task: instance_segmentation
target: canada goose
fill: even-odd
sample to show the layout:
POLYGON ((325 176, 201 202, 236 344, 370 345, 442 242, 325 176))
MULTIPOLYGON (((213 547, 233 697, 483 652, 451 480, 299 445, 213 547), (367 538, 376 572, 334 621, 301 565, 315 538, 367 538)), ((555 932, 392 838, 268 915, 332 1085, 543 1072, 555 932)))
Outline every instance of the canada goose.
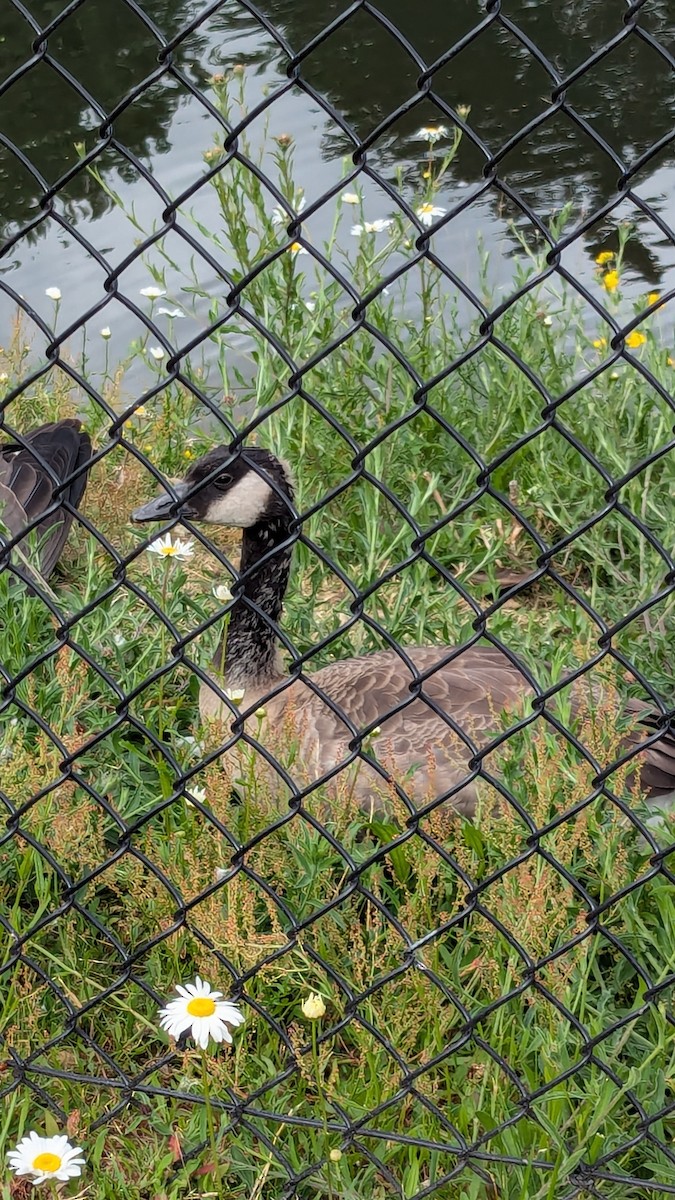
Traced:
MULTIPOLYGON (((474 755, 459 731, 480 748, 500 731, 500 714, 508 708, 522 714, 535 694, 525 674, 501 650, 489 644, 475 644, 461 651, 447 646, 403 647, 401 655, 390 649, 338 661, 300 679, 286 674, 278 658, 275 625, 280 617, 292 557, 293 488, 288 468, 269 452, 257 447, 231 452, 219 445, 195 463, 182 481, 173 485, 174 499, 165 492, 131 514, 136 522, 157 521, 176 513, 186 519, 242 528, 241 587, 231 611, 224 665, 217 661, 212 670, 216 689, 244 692, 241 704, 246 730, 284 763, 283 747, 295 742, 289 773, 300 788, 330 775, 334 787, 340 769, 351 771, 349 791, 366 810, 376 797, 395 797, 377 769, 361 759, 356 767, 348 746, 364 735, 366 748, 376 746, 376 757, 412 801, 424 804, 446 794, 453 807, 470 817, 476 809, 477 787, 468 764, 474 755), (411 692, 421 675, 423 699, 411 692)), ((640 755, 641 784, 654 798, 675 790, 675 735, 669 731, 640 755)), ((625 708, 637 724, 624 737, 625 750, 650 736, 649 723, 655 720, 644 703, 631 699, 625 708)), ((202 718, 218 718, 232 725, 232 712, 215 689, 202 682, 199 701, 202 718)))
MULTIPOLYGON (((35 536, 39 548, 35 566, 44 580, 50 576, 63 550, 73 519, 73 512, 62 506, 47 512, 58 501, 74 510, 79 506, 86 488, 87 472, 83 471, 71 478, 91 456, 91 441, 78 419, 66 419, 43 425, 23 435, 24 445, 14 441, 0 446, 0 519, 15 539, 23 529, 30 528, 38 521, 35 536), (41 513, 47 513, 43 520, 39 520, 41 513)), ((32 562, 27 536, 16 544, 32 562)), ((2 543, 0 539, 0 563, 2 559, 2 543)))

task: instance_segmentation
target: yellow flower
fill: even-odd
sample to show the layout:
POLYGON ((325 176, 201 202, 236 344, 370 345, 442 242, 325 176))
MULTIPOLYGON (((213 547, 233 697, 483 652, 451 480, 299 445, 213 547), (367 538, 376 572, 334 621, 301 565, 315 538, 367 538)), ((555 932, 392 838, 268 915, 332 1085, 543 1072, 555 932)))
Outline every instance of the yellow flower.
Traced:
POLYGON ((186 448, 184 451, 184 456, 186 459, 190 459, 194 457, 194 453, 193 452, 190 448, 186 448))
POLYGON ((613 251, 602 251, 595 257, 595 262, 601 266, 606 264, 613 260, 615 256, 613 251))
POLYGON ((427 179, 431 177, 431 173, 430 170, 426 170, 424 171, 423 172, 423 179, 427 179))
POLYGON ((675 361, 672 357, 668 356, 667 360, 667 364, 671 367, 675 367, 675 361))
POLYGON ((632 349, 636 349, 646 343, 647 339, 644 333, 634 329, 625 339, 627 346, 632 349))
POLYGON ((606 273, 603 279, 603 285, 608 292, 613 292, 619 286, 620 278, 618 270, 613 269, 606 273))
POLYGON ((312 1020, 321 1018, 326 1013, 326 1008, 323 1000, 320 994, 316 993, 311 993, 302 1003, 302 1011, 305 1017, 312 1020))
POLYGON ((660 293, 656 292, 650 292, 647 296, 647 301, 648 305, 655 304, 660 298, 660 293))
POLYGON ((601 337, 593 341, 593 347, 599 350, 604 349, 607 345, 607 340, 605 337, 601 337))
POLYGON ((289 253, 293 256, 304 255, 308 253, 306 249, 302 244, 298 242, 293 242, 288 249, 289 253))

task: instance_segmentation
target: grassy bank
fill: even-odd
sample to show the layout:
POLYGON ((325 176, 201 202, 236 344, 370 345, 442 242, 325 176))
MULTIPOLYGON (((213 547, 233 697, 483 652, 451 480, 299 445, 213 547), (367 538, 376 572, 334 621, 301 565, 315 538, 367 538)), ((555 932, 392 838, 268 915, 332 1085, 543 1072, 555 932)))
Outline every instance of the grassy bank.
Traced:
MULTIPOLYGON (((640 692, 631 663, 668 699, 672 688, 672 599, 664 585, 669 566, 638 526, 671 550, 675 503, 672 413, 657 389, 672 390, 673 356, 655 310, 613 351, 611 322, 622 328, 657 298, 634 305, 622 298, 622 241, 598 265, 596 294, 610 318, 605 324, 558 274, 546 278, 544 249, 521 240, 520 298, 493 320, 486 317, 500 299, 480 293, 474 311, 430 258, 415 261, 417 231, 408 216, 366 208, 353 182, 335 192, 335 233, 326 247, 292 239, 272 214, 275 201, 241 159, 226 162, 218 145, 205 153, 222 223, 196 229, 227 277, 211 295, 177 270, 167 238, 148 283, 167 295, 140 299, 157 322, 160 305, 207 307, 220 370, 206 379, 186 360, 179 379, 165 383, 168 352, 149 335, 121 363, 86 377, 124 424, 111 440, 111 418, 62 371, 50 370, 10 399, 6 423, 20 428, 79 411, 105 454, 93 469, 82 512, 92 527, 75 531, 54 586, 54 609, 13 589, 1 575, 0 663, 7 679, 23 674, 0 718, 0 794, 9 818, 1 870, 3 1087, 28 1064, 4 1103, 3 1138, 9 1148, 28 1128, 68 1130, 87 1156, 82 1193, 103 1199, 215 1194, 199 1054, 172 1046, 158 1028, 157 1005, 196 972, 241 1001, 247 1022, 209 1062, 213 1097, 222 1099, 221 1184, 232 1198, 300 1197, 548 1200, 593 1194, 617 1200, 675 1187, 669 1107, 675 1072, 670 979, 675 958, 672 884, 609 798, 589 802, 594 772, 569 744, 532 725, 489 762, 540 828, 572 812, 538 842, 515 812, 485 806, 476 825, 436 810, 412 834, 368 821, 348 803, 322 816, 329 840, 300 813, 262 837, 279 812, 254 772, 236 788, 197 722, 196 680, 176 642, 213 617, 184 653, 205 667, 223 631, 228 606, 212 590, 229 581, 226 558, 236 559, 236 540, 219 530, 184 563, 152 556, 127 513, 157 488, 144 463, 175 477, 209 445, 244 429, 293 463, 304 522, 283 623, 300 654, 334 632, 315 664, 382 646, 378 624, 401 643, 468 640, 480 619, 546 682, 597 653, 600 633, 664 590, 661 601, 617 630, 601 673, 610 686, 602 709, 581 713, 579 735, 602 764, 616 757, 619 699, 640 692), (546 561, 555 569, 494 605, 500 587, 546 561), (309 991, 321 992, 327 1008, 316 1030, 300 1011, 309 991), (571 541, 568 536, 607 507, 612 481, 628 476, 613 508, 571 541), (142 366, 152 386, 131 403, 129 385, 142 366), (227 295, 266 261, 233 306, 227 295), (373 297, 362 320, 350 290, 373 297), (352 621, 355 594, 365 592, 364 620, 352 621), (392 223, 379 232, 349 232, 377 219, 392 223), (604 1182, 582 1190, 589 1164, 604 1182), (590 907, 610 901, 599 921, 587 922, 590 907), (200 391, 219 409, 205 417, 200 391)), ((457 143, 441 139, 405 193, 413 213, 432 204, 457 143)), ((20 327, 0 357, 1 386, 11 396, 30 368, 20 327)), ((271 151, 279 189, 296 212, 302 198, 289 140, 271 151)), ((216 79, 213 98, 226 111, 242 99, 216 79)))

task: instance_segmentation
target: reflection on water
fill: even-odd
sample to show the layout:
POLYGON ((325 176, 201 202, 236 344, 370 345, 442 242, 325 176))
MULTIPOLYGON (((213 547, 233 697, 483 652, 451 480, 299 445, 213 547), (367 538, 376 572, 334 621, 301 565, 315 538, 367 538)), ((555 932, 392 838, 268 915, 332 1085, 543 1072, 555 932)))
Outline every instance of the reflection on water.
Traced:
MULTIPOLYGON (((419 182, 421 146, 414 132, 431 119, 450 122, 447 106, 470 105, 469 132, 445 182, 443 201, 450 206, 480 183, 495 158, 506 189, 491 187, 462 221, 444 231, 444 253, 456 256, 481 233, 488 246, 505 235, 507 217, 523 222, 529 205, 544 223, 565 203, 572 202, 576 221, 618 197, 617 180, 626 171, 637 194, 660 214, 666 226, 660 229, 630 196, 587 236, 586 254, 612 242, 612 229, 620 219, 635 223, 640 236, 629 245, 628 261, 641 285, 661 285, 673 259, 673 173, 675 96, 671 68, 652 43, 653 38, 667 46, 675 42, 675 7, 671 0, 653 0, 640 15, 641 35, 624 29, 621 6, 578 0, 549 4, 518 0, 502 5, 503 19, 488 15, 479 1, 381 0, 382 23, 361 9, 303 55, 304 48, 344 10, 343 0, 261 0, 260 11, 278 32, 275 38, 236 0, 225 1, 209 18, 175 44, 168 73, 157 64, 161 43, 171 42, 209 7, 204 0, 144 0, 145 23, 123 3, 88 0, 55 25, 43 57, 38 32, 64 12, 63 0, 29 0, 36 29, 11 5, 3 7, 3 75, 14 79, 0 99, 0 223, 11 244, 0 269, 13 272, 13 285, 27 294, 36 281, 54 283, 78 267, 69 243, 56 240, 43 190, 59 185, 53 209, 75 224, 116 265, 128 249, 109 215, 100 234, 93 229, 112 203, 82 169, 69 177, 82 149, 104 144, 98 167, 120 193, 132 197, 139 222, 146 227, 156 220, 163 204, 147 185, 138 189, 137 158, 172 195, 190 186, 202 167, 200 154, 212 139, 216 123, 190 93, 187 85, 206 95, 211 73, 246 63, 253 104, 286 84, 291 55, 300 55, 297 87, 284 92, 271 106, 277 130, 287 128, 297 141, 297 165, 318 193, 335 177, 335 162, 380 130, 366 157, 367 167, 391 184, 399 173, 405 187, 419 182), (616 45, 550 103, 555 81, 573 72, 614 38, 616 45), (427 91, 416 86, 424 66, 440 62, 427 91), (408 47, 391 34, 386 22, 400 30, 408 47), (155 75, 156 83, 141 91, 138 86, 155 75)), ((100 297, 101 273, 81 270, 80 307, 100 297)), ((508 256, 502 245, 498 276, 509 277, 508 256)), ((250 138, 262 137, 262 122, 255 123, 250 138)))

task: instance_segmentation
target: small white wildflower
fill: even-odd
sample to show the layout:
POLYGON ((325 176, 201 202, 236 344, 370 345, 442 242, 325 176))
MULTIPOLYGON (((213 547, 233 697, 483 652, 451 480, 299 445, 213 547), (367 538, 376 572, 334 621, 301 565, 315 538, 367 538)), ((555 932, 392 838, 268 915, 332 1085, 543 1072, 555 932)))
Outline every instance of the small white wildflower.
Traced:
POLYGON ((378 219, 373 222, 366 222, 363 224, 356 224, 351 227, 351 236, 360 236, 364 233, 378 233, 383 232, 389 229, 393 223, 393 219, 390 218, 386 219, 378 219))
POLYGON ((158 346, 148 347, 148 352, 154 359, 158 361, 162 360, 165 355, 165 351, 163 347, 158 346))
POLYGON ((245 695, 245 689, 241 688, 229 689, 231 688, 225 688, 225 694, 231 703, 236 707, 240 707, 245 695))
POLYGON ((424 140, 431 144, 433 144, 442 138, 448 136, 448 130, 446 126, 441 124, 437 126, 425 126, 419 129, 415 135, 416 139, 424 140))
POLYGON ((109 340, 111 336, 111 328, 106 326, 100 330, 100 336, 105 340, 109 340))
POLYGON ((305 302, 305 306, 307 310, 312 314, 315 310, 316 306, 315 302, 310 300, 305 302))
POLYGON ((58 287, 50 287, 46 289, 45 293, 47 297, 54 301, 59 301, 62 297, 62 293, 58 287))
POLYGON ((320 994, 316 993, 311 993, 302 1003, 302 1011, 305 1017, 311 1020, 319 1019, 325 1014, 326 1010, 325 1004, 320 994))
POLYGON ((546 327, 551 327, 553 323, 553 318, 549 315, 545 315, 541 323, 546 327))
POLYGON ((180 997, 170 1001, 160 1012, 160 1025, 174 1040, 189 1031, 192 1037, 203 1050, 207 1049, 210 1037, 216 1042, 233 1042, 229 1026, 236 1027, 243 1023, 244 1016, 236 1005, 222 999, 222 992, 212 990, 207 982, 196 976, 195 983, 175 986, 180 997))
POLYGON ((42 1137, 32 1130, 26 1137, 22 1138, 14 1150, 8 1152, 9 1168, 17 1175, 31 1176, 32 1184, 36 1185, 51 1179, 66 1182, 80 1174, 85 1161, 80 1147, 73 1147, 65 1135, 42 1137))
POLYGON ((445 215, 446 210, 434 205, 430 202, 426 202, 417 208, 416 212, 422 224, 428 227, 432 224, 435 218, 445 215))
POLYGON ((0 372, 0 383, 2 383, 7 382, 7 381, 9 377, 7 373, 6 372, 2 372, 1 374, 0 372))
MULTIPOLYGON (((280 204, 273 208, 271 216, 273 224, 278 225, 286 225, 290 223, 293 218, 287 212, 280 204)), ((296 215, 302 213, 306 205, 306 198, 301 196, 295 206, 296 215)))
POLYGON ((184 318, 185 314, 178 308, 171 309, 164 307, 160 307, 156 310, 158 315, 165 315, 171 318, 184 318))
POLYGON ((194 541, 190 540, 172 539, 171 535, 169 533, 153 541, 147 548, 151 552, 165 558, 175 557, 181 560, 186 560, 192 557, 194 553, 194 541))
POLYGON ((288 249, 289 253, 293 256, 304 255, 308 254, 307 250, 302 244, 298 242, 293 242, 288 249))
POLYGON ((140 295, 141 295, 147 298, 156 299, 160 298, 166 295, 166 291, 153 285, 154 286, 149 286, 140 290, 140 295))
POLYGON ((194 807, 194 800, 203 805, 206 801, 206 789, 199 787, 192 787, 190 790, 190 796, 186 796, 186 802, 189 807, 194 807))
POLYGON ((347 192, 342 193, 340 198, 343 203, 352 205, 356 205, 360 203, 360 198, 357 193, 347 192))
POLYGON ((226 585, 220 584, 213 587, 213 596, 222 603, 228 603, 232 598, 232 594, 230 588, 226 585))
POLYGON ((113 633, 112 638, 115 645, 121 648, 127 644, 127 640, 122 634, 118 633, 113 633))

